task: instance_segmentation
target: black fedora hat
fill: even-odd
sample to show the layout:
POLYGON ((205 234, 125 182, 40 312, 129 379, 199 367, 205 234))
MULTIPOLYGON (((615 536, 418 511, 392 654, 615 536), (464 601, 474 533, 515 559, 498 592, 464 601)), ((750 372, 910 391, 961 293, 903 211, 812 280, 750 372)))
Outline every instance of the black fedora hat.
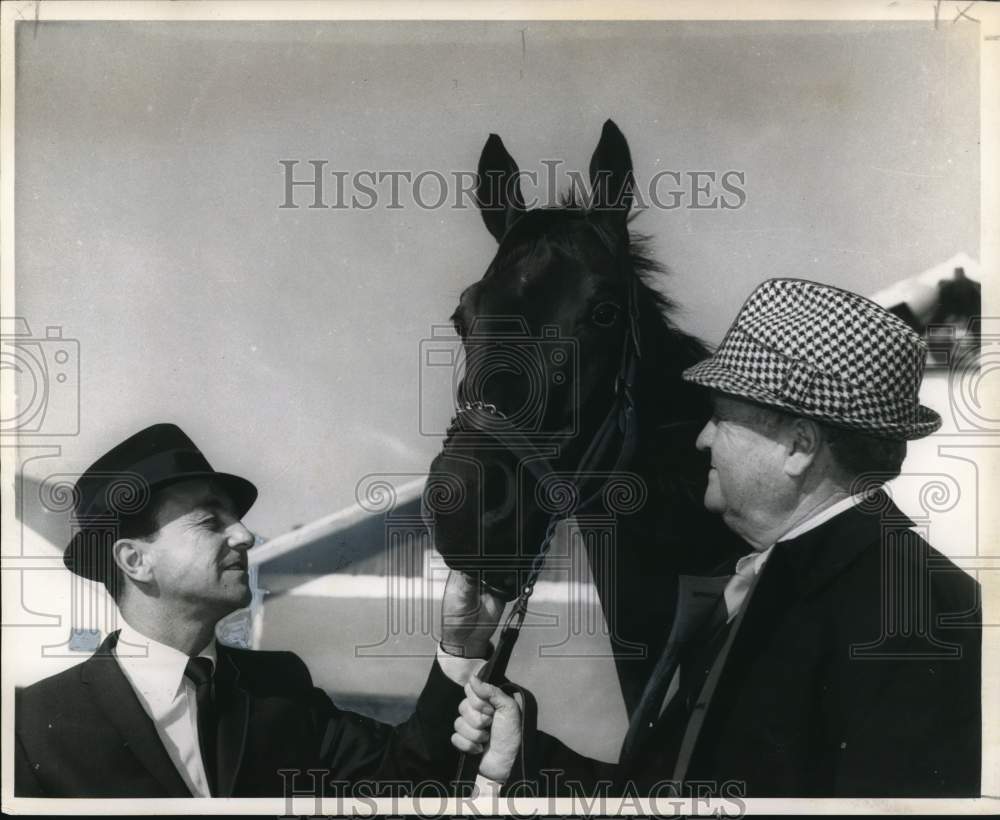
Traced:
POLYGON ((177 482, 201 478, 214 480, 228 493, 241 517, 250 509, 257 497, 257 489, 253 483, 239 476, 215 471, 193 441, 176 424, 162 423, 145 428, 127 439, 96 460, 77 480, 74 487, 74 515, 78 530, 64 551, 64 563, 69 570, 91 580, 106 582, 111 564, 110 550, 120 521, 141 514, 150 502, 154 492, 177 482))

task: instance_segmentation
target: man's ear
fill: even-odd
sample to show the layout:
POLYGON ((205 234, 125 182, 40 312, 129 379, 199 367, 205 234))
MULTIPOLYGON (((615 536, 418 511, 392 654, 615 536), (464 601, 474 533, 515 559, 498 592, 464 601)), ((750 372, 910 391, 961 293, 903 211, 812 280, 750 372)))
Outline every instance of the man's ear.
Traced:
POLYGON ((124 538, 116 541, 112 547, 112 556, 115 563, 124 575, 139 583, 149 582, 152 578, 152 566, 147 553, 143 548, 143 542, 129 538, 124 538))
POLYGON ((822 441, 822 435, 818 424, 812 420, 800 417, 793 417, 788 421, 787 435, 788 448, 784 468, 786 474, 790 476, 801 476, 817 458, 822 441))

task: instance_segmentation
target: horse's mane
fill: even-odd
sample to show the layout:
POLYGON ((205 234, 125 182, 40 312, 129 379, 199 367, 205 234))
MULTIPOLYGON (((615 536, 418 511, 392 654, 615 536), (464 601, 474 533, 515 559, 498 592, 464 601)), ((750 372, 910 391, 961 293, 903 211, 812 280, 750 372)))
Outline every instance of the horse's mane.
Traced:
POLYGON ((643 329, 648 333, 652 330, 654 339, 661 348, 660 353, 674 360, 686 362, 685 367, 709 355, 709 349, 699 338, 680 329, 674 321, 673 316, 677 309, 676 304, 657 284, 670 276, 670 270, 650 253, 651 238, 647 235, 630 232, 629 259, 633 274, 638 278, 640 309, 645 306, 643 329))

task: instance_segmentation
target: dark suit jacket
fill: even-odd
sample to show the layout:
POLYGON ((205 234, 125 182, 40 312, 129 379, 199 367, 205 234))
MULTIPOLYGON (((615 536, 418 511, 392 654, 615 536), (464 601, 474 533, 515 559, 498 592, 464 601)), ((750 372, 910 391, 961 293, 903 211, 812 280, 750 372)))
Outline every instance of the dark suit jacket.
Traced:
MULTIPOLYGON (((308 794, 345 792, 336 781, 451 780, 458 757, 450 743, 451 727, 464 691, 442 673, 436 662, 410 719, 396 728, 338 708, 322 690, 314 687, 305 664, 294 653, 244 650, 218 645, 216 701, 219 712, 218 779, 220 796, 281 796, 286 785, 278 769, 300 769, 293 788, 308 794), (325 770, 314 781, 307 769, 325 770)), ((21 796, 66 797, 187 797, 191 796, 111 650, 117 640, 117 631, 85 662, 19 691, 16 700, 15 795, 21 796)))
POLYGON ((981 697, 981 619, 979 585, 910 529, 912 524, 881 491, 873 501, 844 512, 791 542, 778 542, 754 585, 739 618, 687 653, 680 667, 693 696, 671 700, 644 746, 625 766, 589 761, 543 733, 525 739, 523 765, 528 778, 542 790, 569 793, 572 779, 592 790, 601 779, 613 781, 617 791, 629 780, 645 793, 662 781, 713 781, 719 790, 744 788, 747 796, 976 796, 980 795, 981 697), (540 774, 545 767, 561 771, 562 784, 540 774), (716 667, 714 688, 702 686, 716 667))

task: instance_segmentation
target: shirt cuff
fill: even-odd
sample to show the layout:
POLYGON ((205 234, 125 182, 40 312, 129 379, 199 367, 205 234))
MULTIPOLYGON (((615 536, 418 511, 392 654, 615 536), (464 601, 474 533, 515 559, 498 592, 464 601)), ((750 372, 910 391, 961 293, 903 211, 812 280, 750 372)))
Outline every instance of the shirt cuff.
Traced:
POLYGON ((480 671, 486 660, 482 658, 468 658, 450 654, 439 644, 436 655, 438 664, 445 676, 458 685, 464 687, 475 673, 480 671))
POLYGON ((475 797, 488 797, 499 796, 503 784, 499 782, 486 777, 477 773, 475 784, 475 797))

